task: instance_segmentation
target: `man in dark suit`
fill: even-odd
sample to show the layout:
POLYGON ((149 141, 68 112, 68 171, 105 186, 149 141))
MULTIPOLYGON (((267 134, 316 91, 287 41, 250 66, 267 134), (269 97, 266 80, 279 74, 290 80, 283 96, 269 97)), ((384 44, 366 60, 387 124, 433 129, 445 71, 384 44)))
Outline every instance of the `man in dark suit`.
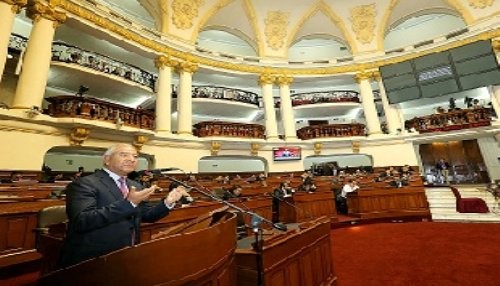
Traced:
POLYGON ((139 227, 141 222, 153 222, 166 216, 178 200, 182 197, 182 193, 177 191, 170 192, 164 200, 155 205, 146 201, 157 187, 153 186, 143 189, 139 183, 125 178, 128 174, 136 169, 138 161, 138 155, 136 150, 131 144, 118 144, 110 147, 103 156, 103 169, 97 171, 93 174, 80 178, 68 185, 66 192, 66 210, 69 220, 67 233, 60 260, 60 266, 65 267, 76 264, 82 261, 103 255, 122 248, 139 243, 139 227))

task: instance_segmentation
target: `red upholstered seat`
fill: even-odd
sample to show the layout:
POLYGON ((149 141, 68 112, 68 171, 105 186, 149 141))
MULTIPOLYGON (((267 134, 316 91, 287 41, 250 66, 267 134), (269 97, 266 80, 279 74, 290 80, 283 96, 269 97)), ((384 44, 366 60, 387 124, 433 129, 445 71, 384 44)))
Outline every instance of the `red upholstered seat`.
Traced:
POLYGON ((475 197, 467 198, 462 198, 460 193, 457 188, 453 187, 451 187, 451 189, 456 199, 456 208, 458 212, 463 213, 486 213, 490 212, 484 200, 480 198, 475 197))

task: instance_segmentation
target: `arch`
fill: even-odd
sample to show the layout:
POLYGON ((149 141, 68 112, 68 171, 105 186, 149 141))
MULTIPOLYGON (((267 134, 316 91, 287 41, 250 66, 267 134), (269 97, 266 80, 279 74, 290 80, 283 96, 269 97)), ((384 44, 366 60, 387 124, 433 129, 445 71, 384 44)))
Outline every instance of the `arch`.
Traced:
POLYGON ((198 173, 220 173, 222 172, 231 173, 258 172, 264 172, 266 175, 268 172, 268 162, 265 158, 257 156, 243 155, 223 155, 219 156, 207 156, 201 157, 198 163, 198 173), (255 165, 250 166, 248 165, 249 161, 254 161, 255 165), (243 166, 243 161, 247 161, 247 165, 243 166), (258 164, 262 164, 260 170, 258 164), (213 164, 209 167, 208 164, 213 164), (208 172, 207 170, 211 168, 208 172))
MULTIPOLYGON (((317 46, 317 50, 319 51, 323 48, 332 48, 337 45, 340 47, 345 47, 348 51, 349 55, 339 55, 339 57, 349 56, 353 54, 350 51, 349 47, 342 38, 328 34, 313 34, 311 35, 306 35, 296 39, 293 44, 289 48, 289 57, 288 55, 289 60, 293 60, 290 54, 290 49, 300 49, 294 46, 305 40, 325 40, 325 46, 317 46), (331 42, 336 42, 335 44, 327 45, 331 42)), ((329 56, 324 58, 306 59, 303 61, 314 60, 322 60, 327 58, 331 58, 333 56, 329 56)), ((308 47, 304 47, 305 50, 308 47)), ((337 57, 334 54, 333 57, 337 57)))
POLYGON ((198 37, 199 34, 202 29, 201 27, 204 27, 205 23, 211 18, 220 10, 227 5, 236 0, 219 0, 216 4, 212 5, 212 6, 203 16, 198 23, 198 25, 193 31, 193 33, 191 37, 191 42, 194 43, 198 37))
MULTIPOLYGON (((199 37, 201 33, 208 31, 212 31, 212 30, 224 32, 229 34, 240 39, 248 45, 254 51, 254 55, 245 55, 248 56, 256 56, 257 54, 257 47, 255 42, 249 37, 244 33, 242 31, 233 29, 229 27, 221 26, 208 26, 204 28, 198 34, 197 42, 199 39, 199 37)), ((218 53, 222 50, 217 50, 218 53)))
MULTIPOLYGON (((384 13, 382 17, 380 17, 379 26, 377 34, 377 51, 384 51, 384 42, 385 34, 389 27, 388 21, 390 16, 393 12, 394 7, 400 3, 400 0, 391 0, 384 13)), ((454 9, 442 9, 442 11, 447 10, 449 14, 454 14, 450 11, 454 11, 463 18, 467 25, 470 25, 472 22, 472 18, 471 13, 467 11, 463 5, 458 2, 458 0, 445 0, 445 2, 449 4, 454 9)), ((411 17, 418 14, 417 12, 411 13, 404 18, 407 18, 411 17)), ((418 13, 425 13, 425 11, 436 11, 439 9, 431 9, 427 10, 423 10, 418 13)))
MULTIPOLYGON (((54 171, 76 171, 79 166, 83 166, 86 170, 91 171, 102 167, 102 157, 107 148, 72 146, 55 146, 46 151, 44 158, 44 164, 49 167, 54 171)), ((139 158, 138 169, 141 170, 150 169, 154 163, 154 157, 155 156, 143 153, 139 153, 139 158)))
POLYGON ((332 10, 330 6, 323 1, 319 1, 319 2, 312 6, 305 14, 303 18, 299 20, 294 28, 290 30, 290 35, 288 39, 288 49, 289 49, 300 28, 304 25, 305 22, 317 13, 322 13, 331 20, 332 24, 338 27, 345 39, 349 46, 352 53, 357 53, 357 48, 355 42, 345 25, 339 16, 332 10))
POLYGON ((313 155, 305 157, 303 162, 305 170, 310 169, 312 166, 320 164, 334 161, 338 162, 338 166, 341 168, 352 167, 373 167, 374 160, 372 155, 361 153, 353 154, 355 153, 346 153, 344 154, 339 154, 317 155, 313 155))

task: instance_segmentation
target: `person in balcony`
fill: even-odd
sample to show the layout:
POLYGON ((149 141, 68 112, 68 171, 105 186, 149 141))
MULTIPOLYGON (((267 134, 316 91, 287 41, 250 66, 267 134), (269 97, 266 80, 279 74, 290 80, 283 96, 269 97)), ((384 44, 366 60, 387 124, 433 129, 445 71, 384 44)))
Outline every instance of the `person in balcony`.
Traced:
POLYGON ((446 162, 444 158, 441 158, 436 164, 436 170, 437 170, 440 177, 441 182, 444 183, 448 184, 449 182, 449 172, 450 166, 448 162, 446 162))

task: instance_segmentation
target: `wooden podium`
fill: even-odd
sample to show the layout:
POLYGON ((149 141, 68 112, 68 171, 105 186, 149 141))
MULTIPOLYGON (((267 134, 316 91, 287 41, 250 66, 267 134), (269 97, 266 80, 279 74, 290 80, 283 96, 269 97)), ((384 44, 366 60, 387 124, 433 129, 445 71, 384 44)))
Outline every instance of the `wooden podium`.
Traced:
POLYGON ((299 223, 309 221, 324 216, 330 218, 331 222, 335 222, 338 220, 334 200, 335 202, 333 192, 329 191, 318 191, 313 193, 299 192, 295 192, 293 196, 284 198, 280 203, 280 221, 286 223, 299 223))
POLYGON ((238 286, 256 286, 258 279, 258 266, 257 259, 260 259, 262 280, 264 285, 279 286, 319 286, 336 285, 337 281, 334 271, 330 238, 330 218, 324 217, 299 225, 299 227, 280 234, 264 235, 262 251, 259 253, 250 246, 251 238, 247 238, 247 246, 241 244, 236 251, 236 262, 238 269, 238 286))
POLYGON ((236 266, 234 258, 234 254, 236 247, 236 214, 224 211, 211 213, 192 222, 185 223, 158 235, 153 239, 135 246, 122 249, 78 264, 67 268, 55 271, 41 277, 37 285, 123 285, 207 285, 230 286, 238 285, 236 281, 236 266))

